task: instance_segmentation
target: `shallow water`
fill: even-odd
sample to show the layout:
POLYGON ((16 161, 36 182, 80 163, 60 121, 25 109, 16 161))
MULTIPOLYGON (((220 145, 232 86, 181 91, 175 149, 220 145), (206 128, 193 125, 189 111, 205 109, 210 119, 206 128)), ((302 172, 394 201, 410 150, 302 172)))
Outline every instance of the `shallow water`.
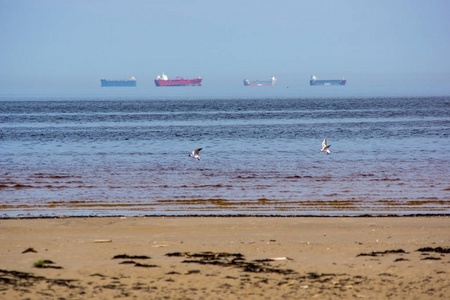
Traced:
POLYGON ((183 215, 190 214, 315 215, 406 214, 450 213, 449 155, 447 151, 450 131, 450 97, 386 98, 241 99, 163 100, 128 98, 111 100, 100 97, 72 97, 44 99, 31 96, 19 99, 3 96, 0 101, 0 217, 24 216, 183 215), (323 138, 327 138, 333 152, 329 155, 319 152, 323 138), (189 152, 203 146, 200 162, 188 157, 189 152))

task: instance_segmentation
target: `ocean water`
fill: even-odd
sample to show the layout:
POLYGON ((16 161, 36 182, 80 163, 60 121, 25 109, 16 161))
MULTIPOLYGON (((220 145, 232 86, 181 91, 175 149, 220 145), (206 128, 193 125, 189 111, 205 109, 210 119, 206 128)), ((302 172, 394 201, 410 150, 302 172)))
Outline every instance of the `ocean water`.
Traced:
POLYGON ((0 97, 0 217, 194 215, 315 215, 450 214, 450 156, 449 152, 450 120, 450 97, 297 98, 213 99, 147 99, 143 97, 121 97, 112 99, 100 96, 0 97), (321 143, 325 137, 330 145, 331 154, 320 153, 321 143), (192 150, 202 147, 200 161, 187 156, 192 150))

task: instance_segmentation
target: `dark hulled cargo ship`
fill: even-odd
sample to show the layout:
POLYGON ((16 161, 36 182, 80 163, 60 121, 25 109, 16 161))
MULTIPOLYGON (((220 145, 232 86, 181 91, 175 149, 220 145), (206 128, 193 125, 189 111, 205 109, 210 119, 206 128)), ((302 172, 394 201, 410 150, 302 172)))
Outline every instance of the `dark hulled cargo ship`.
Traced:
POLYGON ((310 85, 313 86, 322 86, 341 85, 345 85, 347 81, 345 78, 334 80, 319 80, 313 75, 312 74, 310 81, 310 85))

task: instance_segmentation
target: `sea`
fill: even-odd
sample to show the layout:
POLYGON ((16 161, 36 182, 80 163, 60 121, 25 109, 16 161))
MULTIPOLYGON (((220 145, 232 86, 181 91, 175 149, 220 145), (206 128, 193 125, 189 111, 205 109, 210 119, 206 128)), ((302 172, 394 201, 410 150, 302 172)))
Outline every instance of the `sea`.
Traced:
POLYGON ((303 97, 188 98, 162 99, 137 96, 105 97, 101 95, 55 96, 50 97, 27 95, 22 97, 3 95, 0 99, 0 218, 84 216, 314 216, 446 215, 450 213, 450 96, 388 97, 303 97), (324 138, 330 144, 331 155, 320 151, 324 138), (201 147, 200 160, 189 157, 190 152, 201 147))

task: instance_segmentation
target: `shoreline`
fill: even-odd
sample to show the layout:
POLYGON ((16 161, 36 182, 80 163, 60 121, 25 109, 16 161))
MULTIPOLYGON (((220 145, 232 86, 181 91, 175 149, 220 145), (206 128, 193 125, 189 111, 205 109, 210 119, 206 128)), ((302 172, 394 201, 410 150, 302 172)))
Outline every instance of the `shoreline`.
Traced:
POLYGON ((382 214, 378 214, 362 213, 364 214, 346 215, 348 214, 340 215, 325 214, 321 215, 305 214, 307 215, 289 214, 284 215, 280 214, 205 214, 165 214, 143 215, 70 215, 48 216, 0 216, 0 220, 15 220, 38 219, 54 219, 87 218, 398 218, 431 217, 450 217, 450 213, 437 213, 435 214, 431 213, 399 214, 390 213, 382 214))
POLYGON ((100 299, 122 298, 183 299, 291 299, 295 298, 328 299, 427 299, 446 298, 450 292, 450 220, 450 216, 378 217, 220 217, 216 216, 184 217, 76 217, 0 219, 0 298, 5 299, 100 299), (33 266, 41 261, 41 267, 33 266))

